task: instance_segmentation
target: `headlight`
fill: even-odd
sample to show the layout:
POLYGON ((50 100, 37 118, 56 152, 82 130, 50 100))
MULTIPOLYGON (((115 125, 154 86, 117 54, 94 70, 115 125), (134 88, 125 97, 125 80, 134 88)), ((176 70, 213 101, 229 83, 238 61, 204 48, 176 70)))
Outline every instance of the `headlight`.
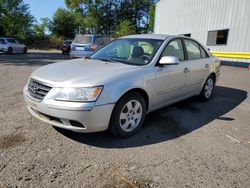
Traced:
POLYGON ((55 100, 67 101, 80 102, 92 102, 96 101, 101 92, 103 88, 104 87, 99 86, 99 87, 74 88, 62 88, 60 92, 56 95, 55 100))

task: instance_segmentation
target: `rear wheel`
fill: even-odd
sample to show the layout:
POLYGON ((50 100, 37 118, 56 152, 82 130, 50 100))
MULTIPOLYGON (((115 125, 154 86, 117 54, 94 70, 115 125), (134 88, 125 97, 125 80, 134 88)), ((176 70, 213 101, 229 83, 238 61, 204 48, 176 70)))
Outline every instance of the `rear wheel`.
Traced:
POLYGON ((110 122, 109 129, 115 136, 119 137, 123 137, 123 138, 131 136, 140 130, 141 127, 144 121, 146 113, 146 104, 144 98, 138 93, 134 92, 126 95, 117 103, 113 111, 112 116, 110 122))
POLYGON ((213 93, 215 84, 215 80, 214 76, 210 75, 206 81, 200 94, 200 98, 203 100, 209 100, 211 97, 213 93))
POLYGON ((13 49, 10 47, 9 47, 7 52, 8 54, 12 54, 13 53, 13 49))

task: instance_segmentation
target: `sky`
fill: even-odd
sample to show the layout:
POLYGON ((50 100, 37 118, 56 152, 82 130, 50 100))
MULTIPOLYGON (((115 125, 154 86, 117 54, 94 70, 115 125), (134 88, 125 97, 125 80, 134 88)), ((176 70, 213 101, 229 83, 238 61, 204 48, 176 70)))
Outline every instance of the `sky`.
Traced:
POLYGON ((47 17, 52 18, 55 11, 59 8, 66 8, 66 6, 64 0, 24 0, 24 3, 29 4, 31 13, 39 23, 40 19, 41 18, 47 17))

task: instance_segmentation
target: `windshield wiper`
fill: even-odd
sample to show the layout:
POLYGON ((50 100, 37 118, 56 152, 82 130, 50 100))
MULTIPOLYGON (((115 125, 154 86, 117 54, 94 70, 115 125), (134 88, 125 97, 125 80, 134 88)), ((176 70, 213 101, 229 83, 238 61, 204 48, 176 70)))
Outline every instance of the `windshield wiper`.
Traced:
POLYGON ((92 58, 90 59, 94 59, 106 62, 115 63, 117 62, 127 64, 132 64, 130 62, 122 59, 116 58, 92 58))
POLYGON ((92 58, 90 59, 103 61, 106 62, 115 62, 111 60, 113 59, 109 58, 92 58))
POLYGON ((100 60, 106 62, 112 62, 111 59, 106 58, 102 58, 98 60, 100 60))

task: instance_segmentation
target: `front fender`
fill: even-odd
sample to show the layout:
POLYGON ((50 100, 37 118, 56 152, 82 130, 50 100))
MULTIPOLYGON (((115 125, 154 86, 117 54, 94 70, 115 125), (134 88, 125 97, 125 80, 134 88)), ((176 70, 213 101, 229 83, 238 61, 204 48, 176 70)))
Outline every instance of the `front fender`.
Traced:
POLYGON ((111 82, 105 85, 103 90, 96 103, 97 107, 98 105, 111 104, 116 103, 124 94, 131 90, 135 89, 139 89, 144 90, 147 94, 149 99, 149 103, 150 105, 150 100, 153 96, 155 88, 154 87, 155 75, 155 71, 153 71, 149 68, 150 69, 145 69, 142 71, 137 71, 132 74, 129 74, 125 76, 119 76, 121 77, 115 79, 111 82))

